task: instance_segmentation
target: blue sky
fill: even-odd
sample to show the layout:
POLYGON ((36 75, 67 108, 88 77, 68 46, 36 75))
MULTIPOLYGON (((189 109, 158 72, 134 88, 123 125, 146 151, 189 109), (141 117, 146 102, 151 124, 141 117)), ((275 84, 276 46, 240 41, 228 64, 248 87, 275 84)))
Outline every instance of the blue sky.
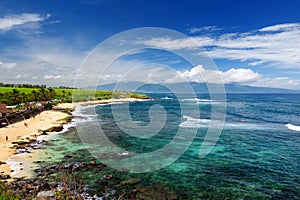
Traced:
MULTIPOLYGON (((127 70, 134 65, 144 66, 154 59, 157 64, 169 65, 175 69, 187 80, 200 82, 204 80, 198 77, 205 76, 207 82, 214 82, 217 76, 222 78, 224 83, 236 83, 257 86, 277 87, 295 89, 300 89, 300 1, 295 0, 287 1, 232 1, 213 0, 209 1, 191 0, 180 1, 136 0, 38 0, 26 1, 18 0, 1 0, 0 5, 0 82, 11 83, 43 83, 50 86, 73 85, 80 65, 93 48, 106 39, 123 31, 143 27, 159 27, 171 29, 182 33, 195 40, 209 58, 213 60, 218 70, 207 69, 201 61, 194 66, 188 66, 180 62, 172 63, 174 59, 167 52, 154 57, 158 52, 149 53, 149 51, 123 57, 115 64, 113 75, 106 74, 105 81, 110 82, 116 81, 127 70)), ((142 43, 160 49, 169 51, 191 49, 196 47, 188 42, 189 38, 178 39, 169 37, 143 39, 142 43)), ((153 72, 164 74, 156 68, 150 72, 148 65, 148 70, 144 70, 145 76, 151 74, 152 79, 144 79, 151 83, 159 80, 153 78, 153 72)), ((163 76, 163 80, 176 81, 176 75, 168 72, 168 79, 163 76)), ((86 78, 91 80, 92 76, 86 78)))

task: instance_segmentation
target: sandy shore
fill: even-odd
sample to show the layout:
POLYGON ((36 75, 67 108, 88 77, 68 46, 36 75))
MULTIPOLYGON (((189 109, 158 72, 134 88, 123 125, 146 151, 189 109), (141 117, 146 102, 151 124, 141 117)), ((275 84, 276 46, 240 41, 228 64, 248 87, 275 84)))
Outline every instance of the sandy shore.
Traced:
POLYGON ((120 102, 133 102, 138 101, 141 99, 131 98, 124 98, 120 99, 111 99, 101 100, 89 101, 74 103, 62 103, 54 107, 54 109, 75 109, 75 107, 86 106, 91 105, 104 104, 120 102))
MULTIPOLYGON (((31 158, 36 154, 36 150, 32 153, 25 156, 19 157, 15 155, 15 150, 16 150, 13 146, 12 142, 14 142, 31 139, 36 139, 36 136, 40 135, 41 130, 46 130, 52 127, 60 125, 65 123, 65 118, 69 116, 69 115, 58 110, 65 109, 71 109, 73 110, 77 107, 92 105, 113 103, 114 102, 132 102, 139 101, 139 99, 131 98, 125 98, 121 99, 114 99, 102 100, 90 101, 75 103, 63 103, 58 105, 54 107, 54 110, 49 111, 45 111, 34 117, 8 126, 4 128, 0 128, 0 150, 1 152, 0 157, 0 161, 10 163, 11 159, 15 162, 22 162, 24 170, 21 176, 25 176, 30 174, 30 168, 29 166, 33 164, 34 159, 31 158), (25 122, 27 125, 26 127, 25 122)), ((15 172, 11 172, 12 167, 8 164, 0 164, 0 173, 10 175, 14 177, 19 177, 15 172)))
MULTIPOLYGON (((0 129, 0 161, 7 162, 11 156, 15 155, 15 150, 13 146, 12 142, 14 142, 31 139, 35 139, 35 136, 40 134, 42 130, 46 130, 52 127, 57 126, 65 122, 65 118, 69 116, 68 114, 62 112, 56 111, 44 111, 38 115, 33 118, 28 119, 21 122, 16 123, 0 129), (27 125, 26 127, 25 122, 27 125)), ((0 167, 0 173, 5 174, 10 174, 11 170, 10 166, 6 164, 2 164, 0 167)))

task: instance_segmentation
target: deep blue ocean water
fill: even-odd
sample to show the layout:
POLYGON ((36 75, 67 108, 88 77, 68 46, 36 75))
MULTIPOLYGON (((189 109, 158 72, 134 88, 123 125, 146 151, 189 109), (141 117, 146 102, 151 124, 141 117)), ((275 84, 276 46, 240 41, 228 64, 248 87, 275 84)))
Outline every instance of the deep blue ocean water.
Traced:
MULTIPOLYGON (((237 94, 227 95, 226 102, 211 101, 209 95, 200 94, 195 98, 191 98, 187 95, 182 99, 177 99, 171 94, 151 94, 156 99, 149 101, 133 102, 128 105, 130 118, 118 116, 118 122, 126 125, 132 123, 138 126, 147 126, 151 121, 149 114, 149 107, 159 104, 164 107, 166 114, 166 122, 157 134, 147 138, 138 138, 126 133, 116 122, 116 118, 112 112, 112 105, 117 112, 122 111, 126 104, 91 106, 75 111, 78 116, 73 123, 76 123, 77 128, 62 134, 55 135, 51 144, 47 149, 49 157, 49 164, 55 162, 64 162, 64 155, 76 155, 78 160, 87 160, 97 156, 99 162, 117 162, 121 164, 128 162, 128 158, 135 157, 143 159, 143 167, 152 172, 142 173, 136 173, 122 172, 109 168, 101 172, 85 171, 86 182, 92 186, 106 173, 112 173, 121 180, 126 180, 132 178, 142 178, 141 185, 149 185, 162 184, 174 191, 179 199, 300 199, 300 94, 237 94), (158 170, 154 170, 156 165, 166 161, 166 157, 152 157, 145 153, 153 152, 166 146, 174 139, 179 129, 188 134, 196 131, 195 137, 184 153, 171 164, 158 170), (227 105, 225 125, 216 144, 210 153, 204 158, 199 158, 199 151, 211 122, 211 106, 223 106, 227 105), (99 127, 114 146, 110 145, 99 136, 99 127), (195 111, 195 106, 200 109, 200 114, 195 111), (183 103, 185 111, 180 110, 183 103)), ((157 129, 149 127, 148 131, 142 133, 140 129, 132 129, 130 133, 146 136, 157 129)), ((152 109, 153 119, 160 119, 163 115, 161 109, 152 109)), ((186 140, 181 139, 175 149, 185 144, 186 140)), ((172 151, 167 155, 172 159, 172 151)), ((121 167, 126 172, 126 165, 121 167)))

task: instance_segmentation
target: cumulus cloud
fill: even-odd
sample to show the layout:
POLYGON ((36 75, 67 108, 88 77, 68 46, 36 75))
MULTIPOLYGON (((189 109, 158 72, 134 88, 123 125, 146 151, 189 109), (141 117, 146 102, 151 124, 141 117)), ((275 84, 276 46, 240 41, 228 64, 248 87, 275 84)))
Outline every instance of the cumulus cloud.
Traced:
POLYGON ((202 65, 199 65, 194 67, 189 70, 182 71, 178 71, 173 77, 165 80, 166 83, 174 83, 179 82, 180 78, 182 80, 194 82, 217 84, 228 84, 233 83, 237 84, 253 86, 262 87, 272 87, 290 89, 294 89, 299 90, 300 86, 300 80, 295 79, 288 77, 267 77, 252 70, 253 69, 237 68, 232 68, 226 71, 212 70, 204 68, 202 65))
POLYGON ((209 36, 205 34, 188 38, 181 39, 163 38, 152 38, 142 42, 145 44, 153 46, 157 48, 162 48, 172 50, 195 48, 201 48, 205 50, 205 55, 214 58, 234 60, 244 61, 248 61, 251 66, 259 65, 265 63, 276 63, 277 67, 294 68, 300 68, 300 23, 290 23, 288 24, 280 24, 261 28, 261 29, 248 32, 238 33, 223 34, 215 36, 209 36))
POLYGON ((24 14, 14 15, 8 15, 1 18, 0 19, 0 30, 3 31, 8 31, 17 27, 31 23, 37 23, 43 21, 51 16, 48 14, 45 16, 43 16, 38 14, 26 13, 22 13, 24 14))
POLYGON ((178 71, 177 76, 174 78, 168 79, 167 82, 176 82, 177 79, 178 81, 178 77, 183 77, 185 80, 195 82, 217 83, 239 83, 244 84, 253 82, 257 80, 262 76, 250 69, 238 68, 240 69, 232 68, 224 72, 217 70, 205 69, 202 65, 198 65, 189 70, 184 71, 182 72, 178 71))

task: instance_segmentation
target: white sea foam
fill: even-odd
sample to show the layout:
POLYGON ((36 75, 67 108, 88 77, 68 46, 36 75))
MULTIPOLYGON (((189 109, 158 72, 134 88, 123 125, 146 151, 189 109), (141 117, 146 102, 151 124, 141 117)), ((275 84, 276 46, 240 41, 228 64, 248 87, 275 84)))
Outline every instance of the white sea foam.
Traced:
POLYGON ((167 100, 172 100, 173 98, 168 97, 164 97, 160 99, 167 100))
POLYGON ((142 121, 133 121, 134 124, 144 124, 146 122, 142 121))
MULTIPOLYGON (((224 129, 235 129, 252 130, 273 129, 273 127, 265 125, 253 123, 249 123, 242 121, 244 122, 226 122, 224 125, 224 129)), ((178 126, 185 128, 206 128, 212 125, 213 125, 212 120, 208 119, 199 119, 193 118, 189 116, 183 116, 183 120, 185 120, 178 126)), ((216 125, 217 124, 222 124, 222 122, 220 121, 214 121, 216 125)), ((300 127, 298 127, 299 128, 300 130, 300 127)))
POLYGON ((219 102, 209 99, 203 99, 195 98, 191 98, 189 99, 184 99, 181 101, 186 102, 191 102, 202 105, 203 104, 220 104, 223 102, 219 102))
MULTIPOLYGON (((62 133, 66 132, 71 128, 75 127, 81 124, 95 121, 99 121, 99 119, 97 119, 97 115, 95 110, 94 109, 98 106, 104 106, 117 104, 121 104, 130 103, 128 102, 121 101, 119 102, 115 101, 117 102, 111 102, 104 104, 99 104, 84 106, 79 106, 75 108, 75 109, 72 113, 73 118, 72 118, 71 122, 68 123, 63 125, 63 130, 57 133, 62 133)), ((149 101, 153 99, 151 99, 138 99, 135 101, 149 101)))
POLYGON ((297 126, 289 123, 289 124, 284 125, 289 129, 295 131, 300 131, 300 126, 297 126))
POLYGON ((196 102, 201 100, 198 98, 189 98, 181 100, 184 101, 189 101, 196 102))
POLYGON ((211 120, 207 119, 198 119, 187 116, 183 116, 183 119, 186 120, 179 125, 180 127, 189 128, 203 128, 208 126, 211 122, 211 120))
POLYGON ((192 98, 189 98, 181 100, 184 101, 188 101, 201 102, 210 102, 214 101, 210 99, 206 99, 192 98))
POLYGON ((199 101, 195 103, 202 105, 205 104, 211 104, 209 105, 214 104, 223 104, 221 102, 207 101, 199 101))
MULTIPOLYGON (((151 101, 155 100, 153 99, 149 98, 151 99, 136 99, 135 101, 139 102, 151 101)), ((133 102, 134 102, 134 101, 133 101, 133 102)))
POLYGON ((28 166, 24 166, 26 163, 20 162, 20 160, 24 159, 22 158, 28 155, 28 153, 19 153, 21 154, 17 154, 9 158, 6 162, 10 167, 11 171, 10 176, 14 176, 24 173, 23 169, 27 167, 30 167, 28 166), (20 164, 22 163, 22 165, 20 164), (16 161, 17 160, 19 161, 16 161))
POLYGON ((208 99, 199 99, 199 102, 212 102, 214 100, 208 99))

